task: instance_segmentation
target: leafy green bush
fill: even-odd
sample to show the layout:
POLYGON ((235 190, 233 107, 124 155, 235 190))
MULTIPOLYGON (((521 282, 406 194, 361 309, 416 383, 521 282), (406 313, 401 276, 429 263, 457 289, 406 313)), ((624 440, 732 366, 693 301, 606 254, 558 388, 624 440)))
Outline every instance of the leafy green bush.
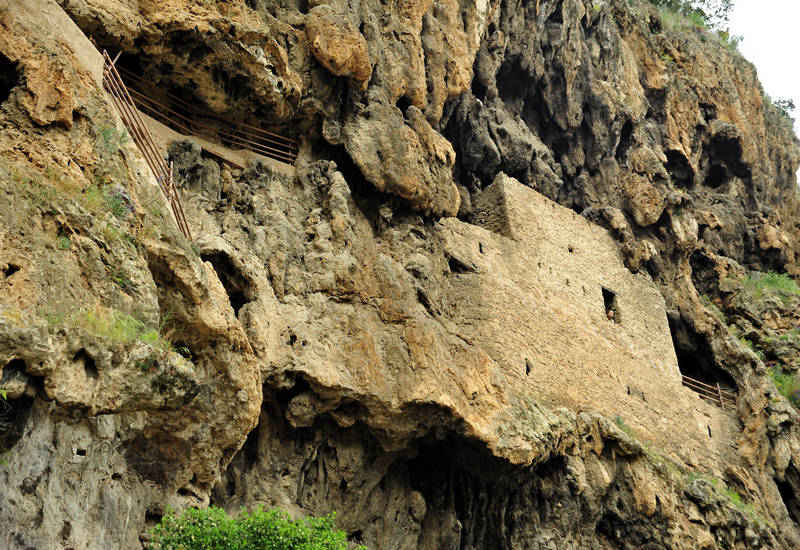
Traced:
POLYGON ((235 519, 229 518, 223 509, 212 506, 206 509, 187 509, 178 517, 170 510, 151 531, 152 538, 148 546, 149 550, 346 550, 348 546, 345 533, 334 526, 334 514, 319 518, 308 517, 292 521, 286 513, 278 509, 266 511, 259 507, 251 514, 244 513, 235 519))
POLYGON ((796 108, 793 100, 786 98, 779 98, 774 101, 774 104, 784 116, 792 118, 792 114, 796 108))

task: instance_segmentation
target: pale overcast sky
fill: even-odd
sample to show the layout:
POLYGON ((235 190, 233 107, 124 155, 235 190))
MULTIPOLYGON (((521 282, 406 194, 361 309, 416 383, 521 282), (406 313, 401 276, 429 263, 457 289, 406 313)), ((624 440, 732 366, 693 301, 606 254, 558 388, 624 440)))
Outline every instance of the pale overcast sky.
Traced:
POLYGON ((760 80, 765 91, 773 100, 781 98, 791 98, 798 108, 794 113, 796 134, 800 128, 800 63, 796 62, 800 50, 800 0, 734 0, 734 7, 730 20, 731 33, 744 37, 738 48, 746 58, 755 64, 760 80))

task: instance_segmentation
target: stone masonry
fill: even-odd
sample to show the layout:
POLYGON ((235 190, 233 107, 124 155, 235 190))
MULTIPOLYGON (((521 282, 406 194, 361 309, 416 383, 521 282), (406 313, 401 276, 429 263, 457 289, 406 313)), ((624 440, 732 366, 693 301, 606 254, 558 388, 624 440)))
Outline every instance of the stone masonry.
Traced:
POLYGON ((453 278, 453 295, 479 297, 473 300, 458 300, 454 320, 462 329, 465 338, 487 351, 520 391, 555 406, 594 409, 621 419, 645 437, 676 453, 684 461, 714 470, 720 458, 731 454, 738 421, 735 416, 701 400, 698 395, 683 387, 661 294, 648 274, 629 272, 612 236, 605 230, 502 173, 475 201, 474 226, 451 218, 440 222, 448 253, 460 274, 453 278), (603 288, 614 293, 617 322, 608 320, 603 288))

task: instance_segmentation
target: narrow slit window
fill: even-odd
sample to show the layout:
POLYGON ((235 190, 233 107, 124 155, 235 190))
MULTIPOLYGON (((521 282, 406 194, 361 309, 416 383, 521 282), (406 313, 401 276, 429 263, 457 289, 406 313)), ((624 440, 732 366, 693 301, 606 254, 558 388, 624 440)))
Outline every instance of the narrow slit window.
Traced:
POLYGON ((605 315, 608 320, 617 323, 621 323, 621 313, 619 309, 616 293, 604 287, 601 286, 603 298, 605 315))

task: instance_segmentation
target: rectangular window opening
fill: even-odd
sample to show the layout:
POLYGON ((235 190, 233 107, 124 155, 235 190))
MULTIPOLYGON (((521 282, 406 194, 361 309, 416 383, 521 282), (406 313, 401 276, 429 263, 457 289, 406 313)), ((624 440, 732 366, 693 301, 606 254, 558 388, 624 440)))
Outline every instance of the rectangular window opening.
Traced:
POLYGON ((621 323, 621 313, 618 305, 616 293, 604 287, 601 287, 603 297, 605 314, 607 319, 616 323, 621 323))

